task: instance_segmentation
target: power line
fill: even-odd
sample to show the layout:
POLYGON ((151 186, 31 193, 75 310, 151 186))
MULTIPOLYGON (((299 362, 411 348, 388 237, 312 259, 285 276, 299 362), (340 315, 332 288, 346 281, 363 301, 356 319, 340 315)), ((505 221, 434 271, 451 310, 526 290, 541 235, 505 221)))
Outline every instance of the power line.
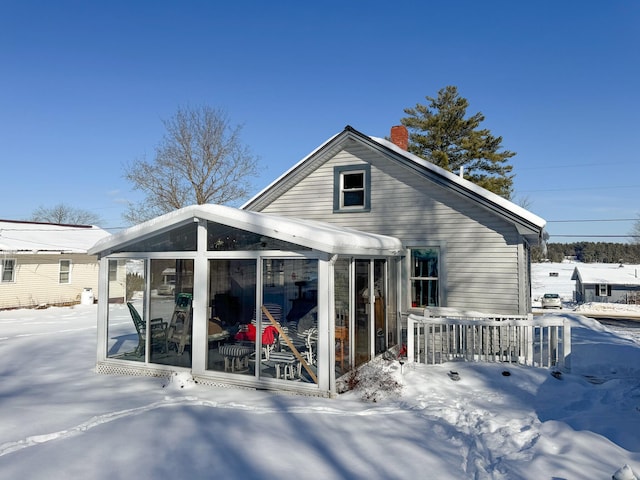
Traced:
POLYGON ((549 237, 558 237, 577 238, 581 238, 585 237, 592 238, 636 238, 640 237, 640 236, 636 235, 602 235, 598 234, 594 235, 588 234, 575 234, 571 235, 567 234, 549 234, 549 237))
POLYGON ((616 186, 607 186, 589 187, 571 188, 567 188, 563 187, 557 188, 534 190, 517 190, 517 193, 526 193, 549 192, 555 192, 578 191, 588 190, 591 191, 600 190, 615 189, 638 188, 640 187, 640 185, 618 185, 616 186))
MULTIPOLYGON (((597 162, 593 163, 587 163, 565 164, 553 165, 531 166, 518 166, 518 171, 525 170, 546 170, 562 168, 573 168, 596 167, 602 167, 602 162, 597 162)), ((608 166, 615 165, 629 165, 636 164, 633 162, 612 162, 607 164, 608 166)))
POLYGON ((640 220, 639 218, 627 218, 623 219, 586 219, 564 220, 547 220, 547 223, 568 223, 599 222, 606 222, 629 221, 636 221, 640 220))

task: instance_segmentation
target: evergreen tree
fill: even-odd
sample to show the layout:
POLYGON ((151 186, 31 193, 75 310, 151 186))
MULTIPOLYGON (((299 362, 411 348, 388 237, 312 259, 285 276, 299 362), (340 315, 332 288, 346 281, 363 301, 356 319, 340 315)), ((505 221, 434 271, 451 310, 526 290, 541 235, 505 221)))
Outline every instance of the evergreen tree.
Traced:
POLYGON ((507 160, 515 155, 513 151, 501 150, 502 137, 494 137, 489 130, 478 128, 485 118, 481 112, 465 119, 468 102, 465 98, 459 96, 456 86, 447 86, 439 91, 437 98, 426 97, 430 105, 417 104, 414 108, 403 109, 408 116, 401 119, 401 123, 409 129, 409 151, 447 170, 456 173, 463 166, 465 178, 509 200, 513 192, 513 183, 512 166, 506 164, 507 160))

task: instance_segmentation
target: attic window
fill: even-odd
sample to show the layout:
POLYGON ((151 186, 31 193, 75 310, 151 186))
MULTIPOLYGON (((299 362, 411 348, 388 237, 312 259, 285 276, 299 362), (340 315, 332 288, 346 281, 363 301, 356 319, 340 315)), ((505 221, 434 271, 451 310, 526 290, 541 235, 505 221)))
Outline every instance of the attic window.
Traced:
POLYGON ((370 211, 370 165, 365 164, 359 165, 342 166, 334 168, 334 212, 355 212, 370 211))

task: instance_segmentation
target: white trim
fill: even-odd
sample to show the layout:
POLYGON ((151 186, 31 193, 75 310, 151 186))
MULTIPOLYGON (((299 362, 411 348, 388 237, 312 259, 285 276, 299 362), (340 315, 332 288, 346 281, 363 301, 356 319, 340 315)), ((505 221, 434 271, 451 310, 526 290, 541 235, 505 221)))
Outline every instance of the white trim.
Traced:
POLYGON ((111 250, 122 247, 127 244, 196 219, 202 219, 249 231, 331 254, 348 254, 372 256, 378 255, 387 256, 394 256, 403 254, 403 247, 400 240, 393 237, 369 233, 326 223, 236 209, 228 206, 207 204, 190 206, 166 214, 100 240, 89 250, 89 254, 110 254, 111 250))
POLYGON ((3 258, 0 267, 0 283, 8 284, 16 282, 16 278, 17 262, 16 258, 3 258), (12 275, 11 279, 6 281, 4 280, 5 262, 12 262, 12 275))
POLYGON ((73 263, 71 259, 60 259, 59 261, 58 278, 58 284, 63 285, 68 285, 72 284, 72 267, 73 263), (62 266, 63 261, 64 262, 68 262, 68 270, 65 272, 63 272, 62 266), (65 282, 62 281, 62 274, 64 273, 68 274, 67 275, 67 281, 65 282))

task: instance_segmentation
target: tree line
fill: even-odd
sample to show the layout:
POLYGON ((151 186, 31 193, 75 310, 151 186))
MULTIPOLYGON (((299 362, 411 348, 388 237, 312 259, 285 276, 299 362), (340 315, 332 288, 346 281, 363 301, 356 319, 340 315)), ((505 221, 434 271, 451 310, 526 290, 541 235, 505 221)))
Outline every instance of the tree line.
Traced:
POLYGON ((571 258, 584 263, 615 263, 640 264, 640 244, 632 243, 596 242, 575 242, 573 243, 548 243, 546 246, 546 254, 541 247, 532 247, 532 262, 539 262, 546 261, 559 262, 566 258, 571 258))

